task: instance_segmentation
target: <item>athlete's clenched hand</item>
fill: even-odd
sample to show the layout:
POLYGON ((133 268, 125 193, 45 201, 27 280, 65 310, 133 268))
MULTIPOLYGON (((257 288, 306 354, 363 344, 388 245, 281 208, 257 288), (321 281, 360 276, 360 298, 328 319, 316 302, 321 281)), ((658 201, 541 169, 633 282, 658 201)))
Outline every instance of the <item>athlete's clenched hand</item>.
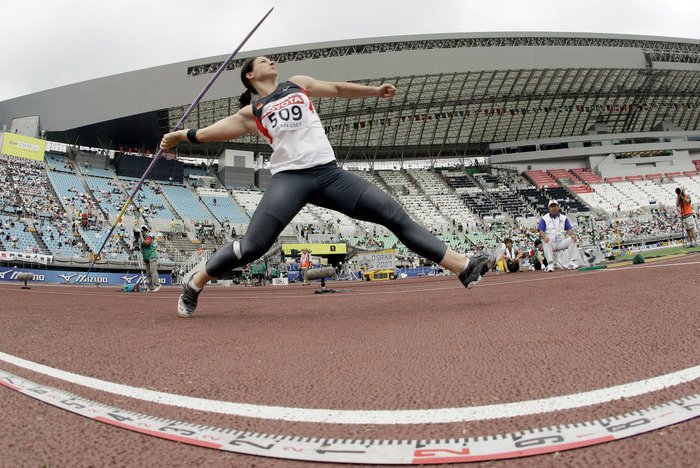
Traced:
POLYGON ((377 95, 381 98, 385 99, 389 99, 393 98, 397 91, 395 86, 391 84, 386 83, 381 85, 377 88, 377 95))
POLYGON ((180 130, 168 133, 163 136, 160 144, 160 148, 164 150, 169 149, 175 147, 179 143, 186 140, 187 138, 186 130, 180 130))

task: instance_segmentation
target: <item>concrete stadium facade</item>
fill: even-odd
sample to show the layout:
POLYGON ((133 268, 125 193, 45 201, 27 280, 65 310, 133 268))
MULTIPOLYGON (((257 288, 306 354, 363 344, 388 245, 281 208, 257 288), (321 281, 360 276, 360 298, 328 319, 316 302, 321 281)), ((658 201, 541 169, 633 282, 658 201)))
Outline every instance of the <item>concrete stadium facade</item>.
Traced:
MULTIPOLYGON (((241 61, 249 56, 266 55, 277 61, 281 79, 300 73, 321 79, 377 84, 385 81, 395 83, 400 92, 392 102, 369 98, 350 101, 319 99, 316 105, 340 160, 435 159, 488 154, 490 144, 579 136, 602 124, 608 133, 645 133, 668 125, 677 131, 698 132, 700 125, 700 40, 616 35, 534 32, 530 33, 458 34, 377 38, 303 45, 249 52, 241 55, 215 84, 185 125, 202 127, 237 110, 237 97, 243 90, 239 77, 241 61)), ((127 146, 153 148, 162 132, 170 128, 211 77, 225 56, 198 59, 85 81, 0 102, 0 124, 10 128, 14 119, 37 115, 48 139, 102 147, 127 146)), ((212 145, 183 145, 179 150, 190 155, 218 156, 224 147, 269 154, 269 147, 257 137, 247 137, 241 140, 212 145)))

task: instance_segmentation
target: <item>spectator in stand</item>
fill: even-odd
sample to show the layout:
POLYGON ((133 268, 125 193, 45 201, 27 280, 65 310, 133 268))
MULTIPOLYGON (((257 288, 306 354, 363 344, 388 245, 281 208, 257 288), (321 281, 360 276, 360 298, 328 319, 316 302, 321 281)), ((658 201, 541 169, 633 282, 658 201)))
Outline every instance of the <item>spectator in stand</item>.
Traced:
POLYGON ((686 231, 689 239, 690 246, 695 246, 697 243, 697 232, 693 208, 690 196, 685 191, 682 187, 677 187, 675 191, 677 195, 676 206, 679 209, 683 227, 686 231))
POLYGON ((576 261, 578 257, 578 253, 576 245, 576 238, 569 220, 565 215, 559 213, 559 205, 557 200, 550 200, 548 205, 549 213, 543 216, 538 226, 538 231, 543 242, 543 250, 547 263, 546 272, 552 272, 555 268, 555 263, 562 268, 567 269, 577 269, 579 266, 576 261), (555 262, 555 251, 557 254, 558 258, 555 262))

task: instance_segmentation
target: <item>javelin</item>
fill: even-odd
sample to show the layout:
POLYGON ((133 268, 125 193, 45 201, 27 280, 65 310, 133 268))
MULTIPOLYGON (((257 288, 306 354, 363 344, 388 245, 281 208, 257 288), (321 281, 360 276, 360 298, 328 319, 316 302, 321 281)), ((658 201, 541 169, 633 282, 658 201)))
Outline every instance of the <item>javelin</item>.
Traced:
MULTIPOLYGON (((265 20, 270 15, 274 8, 272 6, 270 9, 246 36, 238 46, 226 60, 222 64, 214 75, 191 104, 187 110, 171 131, 177 131, 187 118, 216 80, 232 61, 239 51, 265 20)), ((162 153, 162 148, 159 147, 153 159, 131 193, 124 206, 119 213, 115 221, 97 253, 93 257, 88 272, 88 276, 91 271, 95 263, 115 229, 116 225, 121 221, 122 217, 132 202, 133 198, 139 190, 146 178, 150 173, 159 159, 162 153)))

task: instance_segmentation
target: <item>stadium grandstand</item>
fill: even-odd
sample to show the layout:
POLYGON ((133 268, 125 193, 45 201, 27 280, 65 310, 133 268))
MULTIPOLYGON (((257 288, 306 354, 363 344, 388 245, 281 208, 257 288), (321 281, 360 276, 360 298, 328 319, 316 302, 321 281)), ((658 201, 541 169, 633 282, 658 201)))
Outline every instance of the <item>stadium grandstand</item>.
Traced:
MULTIPOLYGON (((339 163, 394 196, 414 218, 459 252, 478 252, 510 236, 519 247, 531 249, 536 223, 553 197, 574 222, 584 244, 609 246, 666 244, 683 241, 684 234, 675 206, 675 188, 683 185, 696 204, 700 198, 700 41, 674 38, 570 33, 498 33, 379 38, 297 46, 248 53, 233 62, 185 123, 185 127, 204 127, 237 111, 242 86, 238 78, 244 58, 264 54, 276 62, 282 79, 301 72, 324 80, 352 81, 364 84, 394 83, 398 90, 395 99, 314 99, 339 163)), ((87 81, 0 102, 4 154, 0 158, 0 251, 38 256, 61 265, 82 266, 96 252, 113 224, 119 224, 99 261, 103 267, 123 268, 131 262, 132 227, 144 221, 158 232, 161 268, 187 270, 205 254, 243 234, 269 180, 270 148, 262 138, 251 135, 235 141, 201 145, 185 143, 161 159, 121 220, 116 218, 151 159, 161 135, 174 126, 192 100, 226 57, 209 57, 87 81), (13 150, 19 147, 41 148, 28 157, 13 150)), ((347 243, 350 252, 393 248, 400 254, 411 255, 388 230, 315 206, 306 206, 281 235, 281 243, 347 243)))

